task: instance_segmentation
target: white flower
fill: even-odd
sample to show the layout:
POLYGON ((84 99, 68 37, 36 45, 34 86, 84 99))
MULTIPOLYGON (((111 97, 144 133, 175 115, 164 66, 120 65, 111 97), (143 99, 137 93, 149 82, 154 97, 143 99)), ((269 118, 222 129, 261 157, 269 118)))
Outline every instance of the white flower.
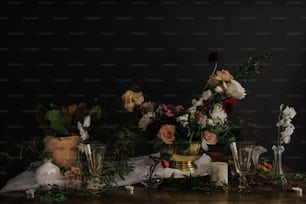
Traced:
POLYGON ((215 126, 214 121, 211 119, 207 119, 207 124, 211 126, 215 126))
POLYGON ((201 97, 199 100, 193 99, 192 102, 192 107, 196 107, 201 106, 203 105, 203 101, 201 97))
POLYGON ((180 123, 183 127, 187 127, 189 123, 189 118, 188 120, 189 116, 188 114, 183 114, 185 115, 178 116, 176 119, 176 121, 180 123))
POLYGON ((80 128, 79 131, 81 138, 83 141, 87 140, 89 138, 89 134, 88 133, 84 128, 80 128))
POLYGON ((285 109, 283 104, 281 104, 280 107, 279 121, 276 124, 277 128, 278 126, 279 136, 279 143, 282 144, 286 144, 290 143, 291 137, 291 136, 293 133, 295 128, 293 124, 290 122, 292 122, 292 118, 296 115, 294 108, 286 106, 285 109))
POLYGON ((90 115, 88 115, 84 118, 83 127, 90 127, 91 122, 91 118, 90 115))
POLYGON ((291 137, 289 136, 285 136, 287 137, 282 137, 281 140, 281 145, 282 143, 286 144, 290 143, 291 139, 291 137))
POLYGON ((245 90, 241 85, 240 83, 235 80, 232 80, 227 83, 228 88, 227 86, 226 94, 235 98, 236 99, 242 99, 244 98, 246 94, 245 90))
POLYGON ((227 119, 227 115, 223 109, 222 104, 218 103, 216 104, 215 104, 213 109, 210 114, 211 118, 213 122, 211 125, 223 125, 227 119))
POLYGON ((202 116, 202 117, 198 119, 197 123, 203 128, 206 127, 207 120, 207 116, 205 115, 202 116))
POLYGON ((195 113, 197 109, 197 107, 195 106, 191 106, 188 110, 188 112, 193 113, 195 113))
POLYGON ((282 137, 287 137, 292 135, 294 131, 294 129, 295 129, 293 125, 291 125, 287 127, 284 129, 285 130, 281 132, 282 137))
POLYGON ((78 150, 82 153, 86 152, 85 151, 85 148, 83 143, 81 143, 77 146, 78 148, 78 150))
POLYGON ((289 125, 291 126, 286 127, 281 133, 280 143, 283 144, 283 143, 286 144, 290 143, 291 137, 292 133, 293 135, 294 129, 295 129, 293 125, 289 125))
POLYGON ((222 87, 218 86, 215 88, 215 91, 218 93, 223 93, 223 91, 222 87))
POLYGON ((88 134, 87 130, 85 130, 83 125, 82 125, 80 121, 77 122, 77 127, 79 131, 79 133, 81 137, 82 140, 84 141, 88 139, 89 138, 89 134, 88 134))
POLYGON ((208 91, 204 91, 202 94, 203 101, 204 100, 208 100, 210 97, 211 99, 212 93, 210 90, 206 90, 208 91))
POLYGON ((276 126, 279 127, 286 127, 291 125, 291 123, 292 119, 281 119, 281 120, 277 122, 276 126))
POLYGON ((288 119, 292 119, 296 114, 296 112, 294 108, 292 107, 290 107, 286 106, 286 107, 283 111, 283 118, 288 119))
POLYGON ((144 114, 142 118, 140 120, 138 124, 139 128, 143 130, 144 131, 145 131, 150 123, 155 117, 155 113, 153 112, 149 112, 145 114, 144 114))

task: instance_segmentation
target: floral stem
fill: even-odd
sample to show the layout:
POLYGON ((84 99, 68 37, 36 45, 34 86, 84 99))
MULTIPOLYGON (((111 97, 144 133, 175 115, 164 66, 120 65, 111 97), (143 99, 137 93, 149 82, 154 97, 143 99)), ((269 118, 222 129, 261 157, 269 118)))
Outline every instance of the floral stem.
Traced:
MULTIPOLYGON (((218 63, 216 62, 215 61, 212 73, 209 75, 212 76, 214 75, 216 71, 218 66, 217 67, 218 63)), ((205 86, 204 89, 205 91, 207 89, 208 85, 208 81, 207 81, 205 86)))
POLYGON ((190 135, 189 142, 190 145, 193 139, 194 133, 193 131, 192 131, 190 135))
POLYGON ((217 62, 215 62, 214 66, 213 71, 210 76, 214 75, 216 71, 217 67, 217 62))
MULTIPOLYGON (((277 146, 280 146, 281 144, 281 127, 279 123, 277 127, 277 129, 278 133, 277 131, 278 136, 277 139, 277 146)), ((278 115, 278 120, 280 123, 282 116, 282 110, 283 106, 281 104, 280 108, 279 117, 278 115)))

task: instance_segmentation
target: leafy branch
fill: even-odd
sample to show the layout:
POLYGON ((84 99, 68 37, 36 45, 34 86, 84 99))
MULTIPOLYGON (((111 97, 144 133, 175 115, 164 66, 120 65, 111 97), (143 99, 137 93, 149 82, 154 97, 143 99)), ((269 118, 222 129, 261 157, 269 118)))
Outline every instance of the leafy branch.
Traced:
POLYGON ((250 57, 246 60, 242 60, 241 64, 238 67, 234 68, 234 76, 235 80, 237 80, 246 79, 251 77, 255 74, 259 74, 260 72, 260 71, 264 65, 264 63, 270 62, 272 58, 272 54, 270 53, 264 53, 266 54, 256 56, 254 57, 250 57))

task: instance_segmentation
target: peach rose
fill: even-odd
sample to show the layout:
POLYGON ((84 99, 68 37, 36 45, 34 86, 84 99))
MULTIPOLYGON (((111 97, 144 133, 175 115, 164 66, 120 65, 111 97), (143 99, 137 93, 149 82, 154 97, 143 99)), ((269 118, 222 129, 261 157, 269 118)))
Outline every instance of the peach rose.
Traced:
POLYGON ((209 131, 205 131, 202 136, 202 140, 207 144, 211 145, 215 145, 216 144, 218 140, 216 134, 209 131))
POLYGON ((225 82, 232 80, 233 80, 233 76, 229 73, 229 71, 222 69, 221 71, 217 71, 216 74, 216 76, 222 80, 223 81, 227 81, 225 82))
POLYGON ((212 75, 211 77, 210 75, 208 82, 209 86, 214 87, 215 87, 219 86, 221 82, 220 77, 219 79, 216 75, 212 75))
POLYGON ((127 90, 122 96, 122 100, 124 103, 124 107, 127 111, 131 112, 133 111, 135 106, 137 105, 141 105, 144 101, 144 97, 142 92, 136 92, 129 90, 127 90))
POLYGON ((208 81, 208 83, 211 87, 215 87, 220 86, 224 89, 226 89, 226 85, 225 82, 229 82, 229 81, 233 80, 233 76, 226 70, 222 69, 221 71, 216 71, 216 74, 215 74, 211 76, 210 77, 208 81))
POLYGON ((166 124, 167 125, 163 125, 160 129, 157 135, 165 144, 173 144, 173 143, 175 139, 175 127, 174 125, 170 125, 166 124))

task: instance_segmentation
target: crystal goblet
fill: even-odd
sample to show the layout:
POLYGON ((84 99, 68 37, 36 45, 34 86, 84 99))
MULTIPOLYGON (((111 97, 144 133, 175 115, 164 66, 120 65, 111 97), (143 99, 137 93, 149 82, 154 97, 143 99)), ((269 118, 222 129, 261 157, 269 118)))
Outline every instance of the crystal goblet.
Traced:
POLYGON ((255 146, 248 143, 242 143, 232 142, 231 144, 230 142, 230 147, 232 154, 234 162, 236 172, 238 173, 240 182, 238 187, 240 192, 241 191, 245 191, 249 189, 247 184, 246 175, 250 170, 252 164, 252 160, 251 160, 253 152, 254 147, 255 146))
POLYGON ((89 174, 90 172, 91 177, 89 181, 89 184, 93 186, 93 188, 97 187, 97 188, 101 185, 100 178, 101 175, 103 170, 103 165, 106 148, 107 147, 103 144, 99 144, 95 143, 93 144, 86 144, 84 150, 87 162, 88 168, 89 174))

